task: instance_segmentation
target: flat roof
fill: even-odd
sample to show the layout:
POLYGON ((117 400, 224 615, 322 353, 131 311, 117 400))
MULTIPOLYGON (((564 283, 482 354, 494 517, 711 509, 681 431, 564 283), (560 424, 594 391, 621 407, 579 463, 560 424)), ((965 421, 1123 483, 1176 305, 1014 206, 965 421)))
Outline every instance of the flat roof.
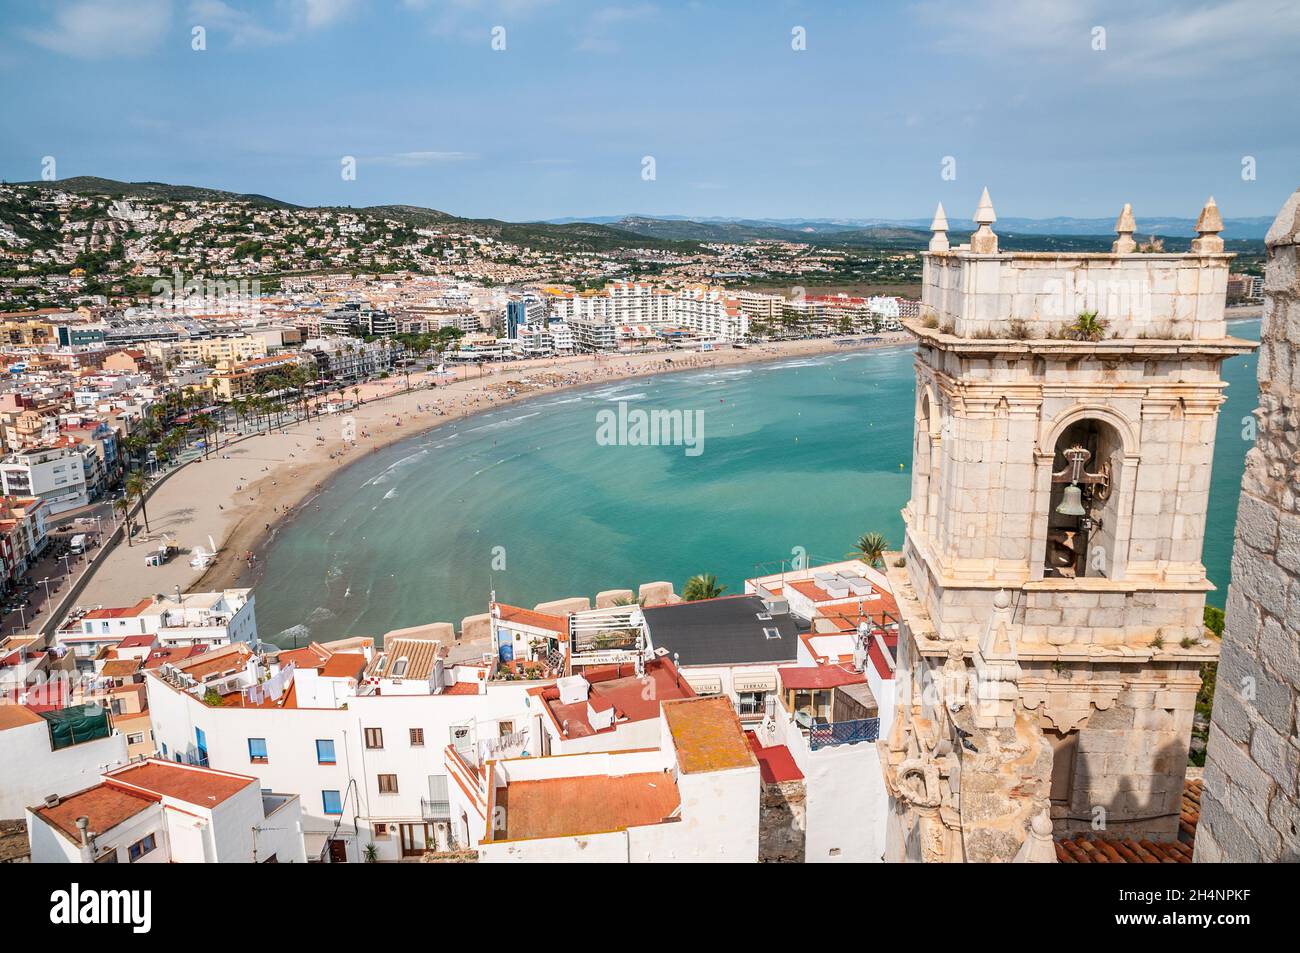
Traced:
POLYGON ((84 816, 89 819, 89 831, 94 834, 102 834, 146 810, 158 801, 158 797, 126 790, 104 783, 63 798, 55 807, 42 806, 34 809, 35 814, 75 843, 80 843, 80 833, 76 825, 77 818, 84 816))
POLYGON ((658 658, 645 664, 645 676, 637 676, 634 665, 592 667, 581 674, 589 683, 588 700, 566 704, 560 701, 559 688, 552 684, 539 690, 540 699, 548 708, 566 738, 586 737, 598 733, 589 720, 589 706, 598 712, 614 708, 615 720, 608 730, 615 730, 620 723, 642 721, 659 716, 661 701, 694 697, 694 691, 668 659, 658 658))
POLYGON ((258 784, 257 778, 232 774, 199 767, 150 759, 109 774, 106 782, 110 784, 123 784, 162 796, 174 798, 200 807, 211 808, 221 803, 249 786, 258 784))
POLYGON ((694 665, 793 662, 797 657, 798 625, 790 613, 771 615, 758 595, 739 595, 642 609, 653 648, 665 648, 671 655, 676 654, 679 666, 694 665))
POLYGON ((624 830, 630 827, 657 824, 671 818, 681 805, 677 782, 669 771, 636 773, 620 776, 597 775, 511 782, 496 792, 496 805, 503 810, 505 829, 493 835, 493 841, 562 837, 624 830))
POLYGON ((664 702, 662 709, 675 745, 679 767, 684 774, 714 772, 755 766, 757 761, 745 737, 737 715, 728 696, 718 695, 664 702))

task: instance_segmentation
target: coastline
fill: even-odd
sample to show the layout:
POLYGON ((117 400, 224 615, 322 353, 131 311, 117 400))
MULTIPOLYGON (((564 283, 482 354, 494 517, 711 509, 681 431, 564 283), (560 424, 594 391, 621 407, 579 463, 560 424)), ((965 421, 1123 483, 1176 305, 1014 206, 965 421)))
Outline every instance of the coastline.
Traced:
POLYGON ((554 393, 641 377, 844 352, 861 352, 907 346, 913 341, 906 332, 895 332, 870 345, 855 340, 815 339, 712 352, 676 352, 599 357, 588 355, 515 362, 483 368, 459 367, 455 378, 431 388, 432 372, 411 375, 412 390, 403 392, 403 376, 361 385, 362 404, 345 413, 324 415, 214 449, 212 456, 177 473, 148 501, 151 534, 140 533, 133 547, 121 545, 105 560, 78 600, 81 605, 129 605, 160 592, 209 590, 254 585, 264 566, 264 554, 279 533, 316 495, 326 482, 366 456, 400 441, 416 437, 485 412, 554 393), (164 535, 181 550, 166 565, 145 570, 142 558, 164 535), (188 555, 195 547, 209 547, 209 536, 218 548, 218 558, 202 573, 188 566, 188 555), (342 437, 346 420, 355 420, 355 440, 350 446, 342 437))

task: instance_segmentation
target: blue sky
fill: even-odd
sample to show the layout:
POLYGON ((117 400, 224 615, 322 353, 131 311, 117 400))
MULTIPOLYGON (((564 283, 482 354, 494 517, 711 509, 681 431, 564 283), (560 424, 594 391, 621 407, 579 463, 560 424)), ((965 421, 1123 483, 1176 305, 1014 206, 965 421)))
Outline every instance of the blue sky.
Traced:
POLYGON ((1210 193, 1227 216, 1272 215, 1300 182, 1300 105, 1295 75, 1300 38, 1300 3, 1289 1, 933 0, 916 4, 807 2, 587 2, 564 0, 37 0, 0 8, 0 176, 12 182, 40 177, 42 157, 54 156, 58 174, 164 181, 264 193, 299 204, 417 204, 470 216, 518 220, 627 212, 768 217, 922 217, 943 199, 951 220, 967 218, 986 184, 1002 216, 1111 216, 1128 200, 1138 214, 1194 216, 1210 193), (358 160, 355 181, 339 175, 343 155, 358 160), (193 27, 206 30, 206 50, 192 50, 193 27), (807 49, 792 50, 794 28, 803 27, 807 49), (492 49, 493 28, 504 27, 505 50, 492 49), (642 179, 644 156, 655 159, 655 179, 642 179), (1243 158, 1254 158, 1255 179, 1243 180, 1243 158), (942 177, 945 156, 955 159, 955 180, 942 177))

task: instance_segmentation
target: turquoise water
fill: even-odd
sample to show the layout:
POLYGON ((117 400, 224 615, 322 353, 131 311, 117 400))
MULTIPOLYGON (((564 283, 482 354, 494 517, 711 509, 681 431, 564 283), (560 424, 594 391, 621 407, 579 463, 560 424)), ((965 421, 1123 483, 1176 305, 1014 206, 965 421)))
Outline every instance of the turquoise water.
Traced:
MULTIPOLYGON (((522 605, 664 579, 680 587, 691 574, 711 571, 734 592, 746 577, 777 568, 802 548, 815 561, 842 558, 862 532, 878 529, 896 546, 902 535, 901 509, 909 492, 914 380, 911 349, 895 349, 660 376, 556 394, 506 407, 391 446, 340 473, 271 545, 257 590, 259 631, 281 644, 368 634, 483 612, 494 589, 501 601, 522 605), (622 401, 628 409, 702 411, 704 440, 698 456, 681 446, 608 446, 597 442, 599 411, 616 410, 622 401)), ((1254 358, 1231 361, 1229 399, 1221 416, 1206 559, 1215 583, 1226 584, 1244 450, 1240 421, 1255 405, 1254 358)), ((1240 336, 1258 336, 1258 322, 1234 327, 1240 336)))

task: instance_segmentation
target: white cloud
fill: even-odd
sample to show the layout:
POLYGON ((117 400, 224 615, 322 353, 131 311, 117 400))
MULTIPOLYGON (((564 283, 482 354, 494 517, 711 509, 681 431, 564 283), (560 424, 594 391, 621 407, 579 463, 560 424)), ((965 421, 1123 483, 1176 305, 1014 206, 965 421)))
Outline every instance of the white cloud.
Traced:
POLYGON ((477 154, 458 151, 412 151, 392 154, 367 157, 364 161, 378 165, 386 165, 404 167, 413 167, 441 163, 466 161, 478 158, 477 154))
POLYGON ((137 0, 131 3, 119 3, 114 0, 77 0, 56 4, 52 22, 44 28, 24 30, 21 34, 34 44, 51 51, 83 59, 96 59, 143 54, 156 48, 169 30, 172 18, 172 0, 137 0))
POLYGON ((928 0, 914 9, 940 51, 1001 61, 1001 69, 1011 72, 1028 62, 1037 69, 1053 63, 1076 80, 1127 83, 1143 79, 1195 78, 1236 66, 1259 65, 1293 53, 1300 40, 1300 5, 1290 0, 1232 0, 1191 4, 1184 0, 1167 0, 1162 4, 1134 4, 1125 0, 1073 0, 1069 3, 1045 3, 1040 0, 928 0), (1105 50, 1093 50, 1093 30, 1105 30, 1105 50))
POLYGON ((189 13, 194 25, 199 25, 210 31, 214 30, 228 35, 235 46, 272 44, 289 38, 286 34, 277 32, 262 25, 248 12, 236 9, 221 0, 195 0, 190 4, 189 13))
POLYGON ((351 14, 357 5, 355 0, 297 0, 298 12, 307 27, 314 29, 330 26, 351 14))
POLYGON ((642 20, 654 15, 657 11, 654 6, 647 4, 632 6, 605 7, 597 10, 590 16, 576 43, 575 49, 582 52, 607 53, 616 53, 622 48, 615 35, 616 31, 626 24, 642 20))

